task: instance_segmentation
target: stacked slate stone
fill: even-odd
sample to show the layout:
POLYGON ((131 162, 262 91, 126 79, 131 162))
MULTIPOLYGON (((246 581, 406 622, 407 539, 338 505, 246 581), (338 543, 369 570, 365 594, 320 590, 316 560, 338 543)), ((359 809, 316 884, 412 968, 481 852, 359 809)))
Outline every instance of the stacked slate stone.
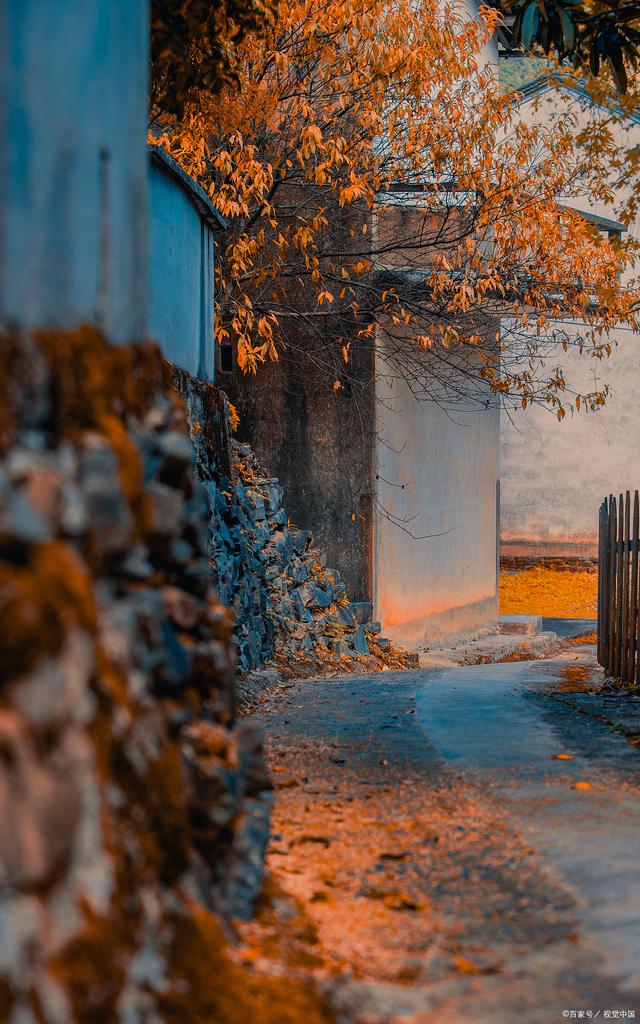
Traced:
POLYGON ((275 658, 279 663, 334 662, 347 669, 365 665, 369 667, 404 667, 410 663, 408 655, 392 649, 388 640, 380 636, 380 624, 372 620, 372 606, 367 602, 350 602, 337 570, 328 569, 309 532, 291 524, 284 506, 282 486, 262 469, 250 447, 233 440, 230 435, 228 402, 217 388, 173 367, 173 382, 185 397, 196 459, 196 469, 208 495, 211 518, 210 565, 212 581, 221 602, 234 612, 239 666, 243 672, 258 668, 275 658))
MULTIPOLYGON (((0 1014, 2 1021, 60 1024, 186 1020, 197 999, 191 965, 202 963, 201 978, 218 977, 225 943, 221 922, 229 912, 246 917, 260 888, 271 796, 259 732, 251 722, 234 722, 234 661, 230 617, 210 588, 208 502, 193 473, 193 453, 180 403, 164 387, 164 366, 157 349, 112 347, 89 328, 73 334, 48 334, 36 339, 0 338, 0 617, 3 645, 0 708, 0 1014)), ((207 991, 197 1019, 218 1019, 207 991)))
MULTIPOLYGON (((330 660, 358 664, 365 659, 389 660, 390 642, 380 636, 381 624, 372 620, 372 605, 367 602, 350 602, 339 572, 326 566, 324 558, 315 546, 310 532, 289 523, 283 503, 283 490, 276 479, 265 475, 249 445, 233 442, 234 461, 238 479, 236 493, 240 511, 240 534, 251 552, 253 561, 263 569, 260 601, 263 633, 271 642, 273 655, 280 660, 330 660)), ((255 604, 249 610, 250 626, 240 629, 240 658, 247 643, 249 655, 253 655, 250 644, 251 629, 259 629, 261 624, 254 612, 255 604)))

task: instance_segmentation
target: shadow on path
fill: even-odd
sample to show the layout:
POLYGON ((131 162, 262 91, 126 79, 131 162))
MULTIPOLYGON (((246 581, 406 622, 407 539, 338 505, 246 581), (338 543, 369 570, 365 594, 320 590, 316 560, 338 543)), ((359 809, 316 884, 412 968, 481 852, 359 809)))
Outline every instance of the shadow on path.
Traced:
POLYGON ((475 1024, 535 1024, 564 1020, 564 1010, 620 1011, 640 1013, 640 755, 622 736, 558 698, 555 689, 564 663, 558 660, 513 663, 304 681, 264 700, 263 714, 276 787, 276 807, 270 867, 282 889, 303 904, 318 933, 314 951, 335 979, 329 985, 334 1003, 344 1020, 383 1024, 471 1021, 475 1024))

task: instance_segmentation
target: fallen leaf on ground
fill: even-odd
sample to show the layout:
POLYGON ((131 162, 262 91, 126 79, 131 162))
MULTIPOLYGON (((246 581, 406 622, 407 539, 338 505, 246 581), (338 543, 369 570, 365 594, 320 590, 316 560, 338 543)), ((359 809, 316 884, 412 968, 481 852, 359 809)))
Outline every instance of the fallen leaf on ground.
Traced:
POLYGON ((321 890, 320 890, 313 893, 310 898, 310 902, 327 902, 329 898, 327 893, 321 890))
POLYGON ((465 974, 484 975, 498 972, 498 967, 494 965, 488 965, 484 966, 472 961, 461 955, 454 955, 454 967, 461 973, 465 974))
POLYGON ((293 788, 299 786, 300 784, 297 779, 293 778, 288 779, 284 779, 276 783, 275 786, 276 789, 282 789, 293 788))
POLYGON ((390 909, 395 910, 417 910, 421 909, 421 904, 404 892, 397 890, 387 890, 371 889, 364 894, 370 899, 377 900, 381 902, 390 909))
POLYGON ((308 843, 322 844, 328 847, 332 841, 329 837, 320 835, 312 835, 306 834, 292 840, 290 845, 293 846, 308 843))

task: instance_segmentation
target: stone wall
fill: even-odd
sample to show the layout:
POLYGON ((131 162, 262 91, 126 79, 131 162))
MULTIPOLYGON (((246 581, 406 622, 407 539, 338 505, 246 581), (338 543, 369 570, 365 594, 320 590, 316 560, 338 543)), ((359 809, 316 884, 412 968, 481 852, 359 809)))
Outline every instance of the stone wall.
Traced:
POLYGON ((310 532, 291 524, 279 480, 265 472, 250 446, 232 439, 229 424, 229 407, 224 394, 215 387, 174 368, 173 381, 185 398, 196 459, 196 469, 209 499, 211 535, 210 552, 211 579, 220 599, 234 613, 239 665, 242 672, 263 666, 265 662, 298 667, 332 660, 347 669, 361 666, 406 665, 406 655, 391 648, 388 640, 379 636, 380 624, 372 620, 372 608, 369 602, 351 602, 338 570, 328 567, 310 532))
POLYGON ((5 336, 0 345, 0 626, 4 640, 0 696, 0 1018, 14 1024, 121 1024, 196 1019, 238 1024, 254 1020, 295 1021, 284 1001, 269 997, 269 1018, 257 1009, 257 990, 228 959, 225 921, 249 916, 261 888, 271 797, 259 732, 250 721, 236 722, 234 688, 237 655, 242 670, 261 665, 269 658, 282 665, 331 660, 343 666, 405 664, 378 636, 369 605, 350 605, 337 573, 324 568, 307 532, 289 526, 278 482, 262 473, 249 448, 230 440, 227 401, 215 387, 175 370, 172 375, 185 395, 191 435, 187 431, 183 401, 169 385, 166 365, 155 346, 112 347, 91 327, 71 333, 42 333, 30 340, 5 336), (235 612, 237 645, 232 642, 233 621, 224 604, 235 612))
POLYGON ((250 994, 225 957, 224 921, 231 914, 246 916, 260 888, 271 789, 255 728, 234 722, 231 620, 210 586, 207 495, 193 475, 193 454, 179 400, 164 385, 164 365, 156 348, 112 348, 91 328, 68 334, 42 334, 32 341, 4 337, 0 345, 0 626, 4 642, 0 698, 0 1018, 15 1024, 73 1024, 200 1019, 235 1022, 253 1019, 250 994))

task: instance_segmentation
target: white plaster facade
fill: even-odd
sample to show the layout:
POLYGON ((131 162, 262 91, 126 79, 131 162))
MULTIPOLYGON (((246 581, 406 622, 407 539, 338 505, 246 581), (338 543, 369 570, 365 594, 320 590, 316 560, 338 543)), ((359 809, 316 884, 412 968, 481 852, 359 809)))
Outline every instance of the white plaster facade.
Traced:
MULTIPOLYGON (((451 636, 494 626, 498 615, 499 469, 500 421, 498 405, 488 393, 484 402, 477 402, 477 394, 452 404, 417 399, 400 375, 381 367, 380 353, 376 360, 376 435, 374 444, 373 557, 373 597, 375 617, 383 622, 385 631, 395 642, 416 647, 451 636)), ((479 64, 497 63, 497 43, 491 40, 481 55, 479 64)), ((461 7, 472 17, 478 16, 479 6, 474 0, 465 0, 461 7)))
POLYGON ((454 407, 432 401, 418 401, 401 378, 385 374, 378 383, 375 459, 374 546, 374 610, 389 636, 398 642, 412 646, 493 625, 497 618, 499 406, 488 395, 485 407, 471 400, 457 402, 454 407))
MULTIPOLYGON (((605 406, 594 412, 583 409, 559 422, 553 411, 540 407, 503 411, 501 419, 501 552, 507 556, 593 556, 597 549, 598 509, 604 496, 640 486, 640 418, 637 413, 637 392, 640 381, 640 337, 626 328, 612 331, 612 356, 602 361, 589 357, 588 346, 583 353, 556 351, 550 360, 563 366, 569 391, 588 392, 607 382, 611 390, 605 406)), ((520 106, 520 116, 530 121, 548 124, 567 111, 575 116, 576 130, 586 124, 590 114, 579 95, 563 88, 547 88, 542 91, 531 88, 520 106)), ((568 197, 566 203, 585 213, 611 219, 616 217, 615 207, 596 202, 589 196, 568 197)), ((640 141, 640 126, 632 121, 619 131, 627 145, 640 141)), ((576 322, 567 326, 574 338, 584 333, 584 325, 576 322)), ((639 224, 633 224, 630 232, 637 237, 639 224)), ((626 197, 618 190, 619 202, 626 197)))

